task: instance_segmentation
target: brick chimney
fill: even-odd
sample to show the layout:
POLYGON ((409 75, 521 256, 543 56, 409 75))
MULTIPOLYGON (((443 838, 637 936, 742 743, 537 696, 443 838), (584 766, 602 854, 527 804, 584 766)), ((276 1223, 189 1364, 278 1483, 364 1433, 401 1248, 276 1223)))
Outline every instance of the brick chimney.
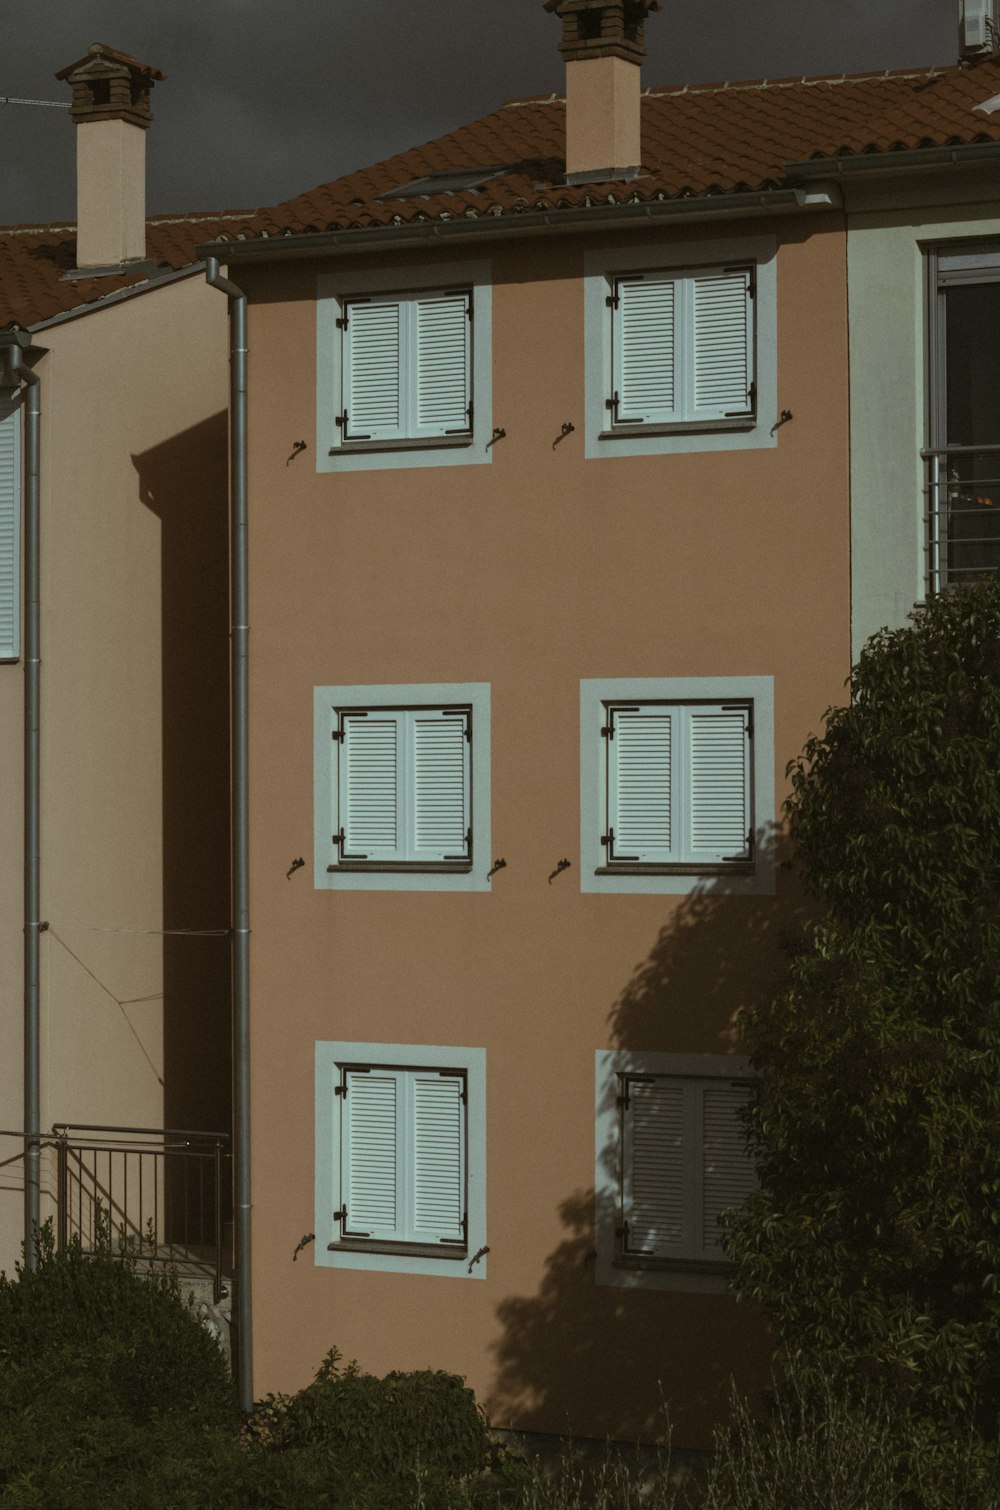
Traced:
POLYGON ((57 73, 56 78, 69 82, 73 95, 70 113, 77 130, 77 271, 112 272, 145 259, 145 133, 153 119, 148 100, 154 83, 164 77, 159 71, 101 43, 93 43, 85 56, 57 73))
POLYGON ((561 17, 564 32, 559 48, 566 62, 566 174, 568 183, 633 177, 640 167, 640 64, 645 55, 644 24, 648 14, 660 8, 659 0, 545 0, 545 9, 561 17))

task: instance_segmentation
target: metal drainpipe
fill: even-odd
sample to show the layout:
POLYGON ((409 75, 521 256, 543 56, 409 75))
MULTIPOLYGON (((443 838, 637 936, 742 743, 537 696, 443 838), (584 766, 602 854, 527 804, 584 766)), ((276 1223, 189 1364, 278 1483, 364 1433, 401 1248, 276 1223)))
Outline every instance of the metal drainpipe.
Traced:
POLYGON ((37 1268, 37 1237, 40 1218, 40 1041, 39 1014, 40 944, 40 675, 39 462, 40 440, 40 379, 22 360, 22 350, 32 343, 28 331, 14 330, 0 333, 0 351, 6 351, 8 369, 15 384, 22 381, 28 386, 21 399, 25 414, 24 437, 24 659, 24 982, 23 1015, 24 1060, 23 1113, 25 1157, 24 1180, 24 1264, 29 1271, 37 1268))
POLYGON ((218 258, 206 259, 206 282, 228 295, 230 313, 230 401, 231 579, 232 906, 235 1173, 236 1201, 238 1384, 241 1409, 249 1411, 253 1404, 251 1274, 250 1091, 249 1056, 249 865, 248 842, 248 602, 247 498, 247 298, 241 289, 219 273, 218 258))

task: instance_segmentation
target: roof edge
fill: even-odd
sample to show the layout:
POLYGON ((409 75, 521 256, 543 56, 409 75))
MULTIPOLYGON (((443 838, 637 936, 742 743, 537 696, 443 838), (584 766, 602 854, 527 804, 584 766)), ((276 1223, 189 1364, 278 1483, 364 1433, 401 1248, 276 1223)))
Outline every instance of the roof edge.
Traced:
POLYGON ((951 164, 968 167, 1000 159, 1000 142, 993 141, 940 147, 885 151, 819 158, 785 164, 785 172, 790 181, 817 178, 829 179, 856 173, 889 174, 900 171, 913 171, 951 164))

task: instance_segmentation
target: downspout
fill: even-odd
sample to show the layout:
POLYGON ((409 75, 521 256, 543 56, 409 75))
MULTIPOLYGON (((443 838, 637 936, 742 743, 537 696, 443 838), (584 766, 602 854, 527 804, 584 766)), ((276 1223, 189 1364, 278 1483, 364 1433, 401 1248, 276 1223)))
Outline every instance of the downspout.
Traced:
POLYGON ((253 1407, 251 1264, 249 1005, 248 697, 247 418, 247 297, 232 281, 220 275, 217 257, 206 258, 206 282, 228 295, 230 315, 230 532, 231 558, 232 931, 235 1171, 235 1224, 237 1259, 237 1376, 241 1409, 248 1411, 253 1407))
POLYGON ((31 343, 27 331, 14 330, 0 333, 0 350, 6 353, 8 369, 14 384, 23 381, 27 386, 20 399, 24 410, 24 675, 24 984, 23 1009, 24 1069, 23 1099, 24 1155, 24 1260, 27 1270, 37 1269, 40 1210, 40 1020, 39 999, 40 961, 40 624, 39 481, 40 424, 40 379, 22 360, 22 350, 31 343))

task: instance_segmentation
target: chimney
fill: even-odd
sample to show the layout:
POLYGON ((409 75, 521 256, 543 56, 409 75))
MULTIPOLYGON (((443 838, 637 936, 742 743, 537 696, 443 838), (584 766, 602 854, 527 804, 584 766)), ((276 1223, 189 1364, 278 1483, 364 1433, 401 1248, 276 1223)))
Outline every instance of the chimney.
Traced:
POLYGON ((960 57, 964 59, 988 55, 1000 51, 1000 3, 996 0, 959 0, 960 40, 960 57))
POLYGON ((545 0, 545 8, 562 18, 563 36, 559 49, 566 61, 566 178, 569 183, 628 178, 637 174, 641 163, 640 138, 640 64, 645 55, 644 24, 648 13, 660 9, 659 0, 545 0))
POLYGON ((153 84, 164 77, 159 71, 101 43, 93 43, 85 56, 57 73, 56 78, 69 82, 73 95, 70 113, 77 130, 77 274, 114 273, 145 259, 145 132, 153 120, 148 101, 153 84))

